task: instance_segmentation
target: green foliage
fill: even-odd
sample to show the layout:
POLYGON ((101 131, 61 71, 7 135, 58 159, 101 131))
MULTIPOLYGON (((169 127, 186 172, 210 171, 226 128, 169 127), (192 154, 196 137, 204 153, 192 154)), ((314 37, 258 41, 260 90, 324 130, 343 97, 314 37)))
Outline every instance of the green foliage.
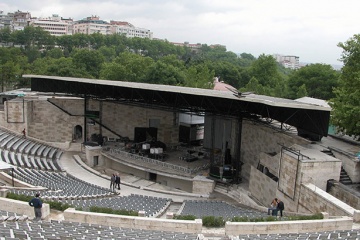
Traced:
POLYGON ((249 218, 245 216, 240 216, 242 217, 237 216, 235 218, 234 216, 231 220, 231 222, 248 222, 249 220, 249 218))
POLYGON ((109 208, 95 206, 91 206, 90 208, 90 212, 104 213, 109 214, 123 215, 132 216, 138 216, 138 212, 136 211, 122 209, 118 210, 113 209, 109 208))
POLYGON ((323 217, 322 213, 318 213, 308 216, 290 216, 289 215, 288 220, 318 220, 323 219, 323 217))
POLYGON ((339 85, 334 91, 335 97, 330 102, 332 109, 332 116, 331 120, 333 125, 337 126, 338 130, 344 133, 360 140, 360 119, 359 115, 360 111, 360 44, 360 34, 357 34, 344 43, 340 43, 337 45, 343 49, 341 60, 342 60, 344 64, 341 75, 339 85))
POLYGON ((221 227, 225 226, 225 222, 223 218, 221 217, 207 216, 205 216, 202 218, 203 226, 208 227, 221 227))
POLYGON ((338 86, 339 73, 333 69, 330 65, 322 64, 312 64, 301 68, 295 71, 290 74, 289 79, 289 87, 290 91, 289 93, 289 97, 294 99, 299 96, 299 91, 301 87, 305 86, 305 89, 301 90, 304 94, 304 90, 309 97, 317 98, 325 100, 328 100, 334 96, 333 92, 333 88, 338 86))
POLYGON ((196 216, 192 215, 174 215, 174 219, 179 220, 195 220, 196 218, 196 216))
MULTIPOLYGON (((49 204, 49 205, 51 209, 55 209, 61 211, 63 211, 72 206, 68 204, 64 204, 60 202, 54 201, 42 201, 45 203, 49 204)), ((6 198, 8 198, 21 201, 28 202, 34 197, 32 196, 20 195, 12 193, 7 193, 6 198)))
MULTIPOLYGON (((276 221, 278 220, 276 216, 270 216, 266 217, 250 218, 246 217, 233 217, 231 220, 231 222, 263 222, 276 221)), ((283 219, 287 221, 302 220, 314 220, 323 219, 323 215, 320 213, 316 213, 316 214, 305 216, 288 216, 283 219)))

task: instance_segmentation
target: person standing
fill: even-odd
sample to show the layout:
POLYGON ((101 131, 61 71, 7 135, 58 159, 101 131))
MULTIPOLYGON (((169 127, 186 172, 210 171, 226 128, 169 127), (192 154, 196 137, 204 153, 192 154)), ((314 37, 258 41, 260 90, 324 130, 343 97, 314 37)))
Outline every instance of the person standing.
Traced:
POLYGON ((116 178, 115 174, 112 174, 111 178, 110 182, 111 180, 110 184, 110 188, 113 192, 115 189, 115 184, 116 178))
POLYGON ((23 137, 26 138, 26 130, 25 127, 22 131, 23 137))
POLYGON ((120 190, 120 186, 121 180, 119 174, 117 173, 115 178, 115 182, 116 186, 118 189, 119 190, 120 190))
POLYGON ((42 202, 40 198, 40 193, 36 193, 34 198, 29 201, 29 205, 33 207, 34 207, 35 218, 33 219, 36 221, 40 221, 42 216, 42 202))
POLYGON ((279 199, 278 198, 277 205, 277 210, 280 211, 280 217, 283 217, 284 203, 279 199))

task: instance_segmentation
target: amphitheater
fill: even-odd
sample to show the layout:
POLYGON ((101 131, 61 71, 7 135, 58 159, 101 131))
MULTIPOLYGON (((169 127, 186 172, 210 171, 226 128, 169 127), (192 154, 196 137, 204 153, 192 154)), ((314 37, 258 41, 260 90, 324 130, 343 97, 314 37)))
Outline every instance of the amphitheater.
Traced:
MULTIPOLYGON (((316 142, 300 137, 294 129, 283 129, 283 125, 276 122, 243 120, 241 135, 242 161, 241 180, 233 182, 223 179, 214 179, 209 176, 210 158, 216 158, 217 154, 204 149, 204 145, 218 142, 206 142, 206 135, 203 145, 197 146, 179 143, 178 125, 173 122, 174 112, 120 103, 106 102, 96 99, 84 100, 78 97, 53 94, 42 94, 33 91, 10 98, 8 94, 0 118, 1 125, 0 134, 1 182, 0 214, 2 219, 0 234, 0 239, 234 239, 360 239, 360 219, 358 185, 359 179, 359 161, 354 154, 360 151, 360 146, 351 140, 343 141, 329 135, 316 142), (165 152, 154 156, 130 148, 117 133, 121 131, 123 136, 134 137, 134 127, 148 127, 149 119, 161 119, 156 137, 168 145, 165 152), (223 228, 207 228, 202 225, 203 216, 216 216, 229 220, 234 217, 246 217, 250 219, 267 218, 267 204, 275 197, 282 199, 285 204, 284 217, 270 222, 226 222, 223 228), (43 208, 43 221, 33 222, 34 213, 27 203, 4 198, 8 192, 32 196, 39 191, 43 200, 58 201, 72 206, 63 212, 52 210, 47 203, 43 208), (89 212, 89 208, 94 206, 137 211, 138 217, 89 212), (323 212, 324 220, 287 221, 289 216, 313 214, 323 212), (89 123, 84 116, 84 105, 94 112, 100 109, 102 122, 89 123), (110 177, 111 173, 120 173, 122 189, 110 190, 110 177), (87 137, 100 132, 105 136, 103 145, 89 144, 87 137), (195 215, 197 220, 175 220, 173 215, 195 215), (195 161, 186 161, 195 154, 199 153, 195 161), (20 133, 25 127, 27 132, 26 138, 20 133)), ((227 118, 217 120, 226 132, 232 132, 236 124, 227 118)), ((236 156, 235 140, 239 135, 229 133, 231 155, 236 156)), ((223 133, 219 141, 226 139, 223 133)))

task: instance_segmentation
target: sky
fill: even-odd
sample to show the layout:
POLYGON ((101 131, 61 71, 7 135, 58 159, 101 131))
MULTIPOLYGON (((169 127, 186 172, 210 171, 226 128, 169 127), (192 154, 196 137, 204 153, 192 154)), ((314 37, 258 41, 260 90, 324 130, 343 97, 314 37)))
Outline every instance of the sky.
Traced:
POLYGON ((257 57, 261 54, 271 55, 276 54, 299 56, 300 62, 342 65, 341 59, 342 49, 337 46, 339 42, 346 42, 355 34, 360 34, 360 0, 303 0, 299 1, 289 0, 137 0, 30 0, 1 0, 0 9, 5 13, 19 11, 30 12, 32 17, 49 17, 53 14, 57 14, 62 17, 78 20, 95 15, 106 21, 114 20, 131 22, 134 26, 151 30, 154 38, 166 39, 171 42, 182 42, 225 45, 228 51, 239 53, 249 53, 257 57))

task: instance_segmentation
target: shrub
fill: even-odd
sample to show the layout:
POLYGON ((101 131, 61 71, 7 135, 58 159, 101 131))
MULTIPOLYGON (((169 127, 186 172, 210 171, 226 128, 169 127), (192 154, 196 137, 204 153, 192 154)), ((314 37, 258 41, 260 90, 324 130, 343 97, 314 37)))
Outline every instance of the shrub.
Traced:
POLYGON ((225 225, 225 221, 224 221, 223 217, 206 216, 205 215, 202 219, 203 223, 203 226, 208 227, 223 227, 225 225))
POLYGON ((233 222, 248 222, 249 221, 248 217, 245 216, 241 217, 235 216, 237 217, 234 217, 230 220, 233 222))
POLYGON ((196 216, 192 215, 176 215, 175 214, 174 219, 181 220, 195 220, 196 218, 196 216))
POLYGON ((91 211, 89 212, 94 212, 110 214, 122 215, 133 216, 138 216, 138 212, 137 211, 121 209, 119 210, 115 210, 110 208, 94 206, 91 206, 89 210, 91 211))
MULTIPOLYGON (((45 203, 49 204, 50 208, 58 210, 63 211, 72 206, 68 204, 64 204, 60 202, 54 201, 42 201, 45 203)), ((34 196, 21 195, 8 192, 6 198, 22 201, 29 202, 33 197, 34 196)))

